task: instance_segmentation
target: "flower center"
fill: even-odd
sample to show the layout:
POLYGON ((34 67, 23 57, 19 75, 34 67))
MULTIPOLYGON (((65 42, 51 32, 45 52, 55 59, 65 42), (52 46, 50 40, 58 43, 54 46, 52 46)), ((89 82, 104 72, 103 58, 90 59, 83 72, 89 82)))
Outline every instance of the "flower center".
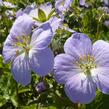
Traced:
POLYGON ((96 68, 96 66, 95 62, 94 57, 89 55, 87 57, 86 55, 82 57, 79 59, 80 60, 76 62, 79 67, 82 71, 82 73, 83 71, 85 75, 90 76, 91 74, 91 69, 96 68))
POLYGON ((22 48, 21 49, 16 51, 16 53, 17 55, 23 53, 24 51, 26 55, 28 55, 30 48, 30 36, 24 36, 20 37, 16 37, 15 41, 16 40, 15 46, 22 48))

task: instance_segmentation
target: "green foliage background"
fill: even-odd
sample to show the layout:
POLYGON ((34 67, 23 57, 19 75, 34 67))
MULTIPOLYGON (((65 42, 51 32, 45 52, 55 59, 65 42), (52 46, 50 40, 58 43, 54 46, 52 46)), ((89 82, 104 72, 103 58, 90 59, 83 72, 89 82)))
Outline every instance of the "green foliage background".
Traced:
MULTIPOLYGON (((2 55, 0 55, 0 109, 109 109, 109 95, 105 95, 101 93, 101 92, 97 90, 97 95, 95 99, 92 103, 86 105, 82 105, 79 107, 75 104, 70 101, 65 94, 64 90, 62 85, 57 84, 52 75, 49 75, 44 78, 41 78, 33 73, 32 74, 32 79, 31 84, 25 87, 21 85, 16 83, 16 82, 13 78, 10 70, 11 68, 10 64, 4 64, 2 55), (39 93, 35 88, 36 86, 40 81, 44 81, 46 85, 47 89, 44 91, 39 93)), ((102 9, 103 5, 103 4, 102 0, 87 0, 86 3, 90 6, 89 8, 81 7, 79 5, 79 0, 74 0, 70 10, 66 13, 65 17, 65 21, 64 23, 70 27, 72 29, 78 32, 82 32, 88 35, 92 40, 94 42, 97 40, 102 39, 108 42, 109 40, 109 27, 104 26, 104 21, 109 19, 109 15, 106 11, 102 9)), ((41 4, 46 2, 50 2, 54 5, 54 0, 7 0, 7 1, 12 3, 18 7, 14 8, 12 8, 1 6, 0 9, 0 17, 1 15, 0 24, 0 53, 2 53, 3 43, 8 35, 11 27, 13 23, 16 18, 15 14, 18 9, 24 9, 27 5, 31 5, 31 3, 35 2, 40 5, 41 4), (10 10, 14 12, 14 14, 13 19, 9 19, 5 12, 8 10, 10 10)), ((68 32, 64 30, 58 30, 56 35, 51 45, 52 49, 53 50, 55 55, 60 53, 63 52, 63 45, 67 38, 71 36, 71 33, 68 32)))

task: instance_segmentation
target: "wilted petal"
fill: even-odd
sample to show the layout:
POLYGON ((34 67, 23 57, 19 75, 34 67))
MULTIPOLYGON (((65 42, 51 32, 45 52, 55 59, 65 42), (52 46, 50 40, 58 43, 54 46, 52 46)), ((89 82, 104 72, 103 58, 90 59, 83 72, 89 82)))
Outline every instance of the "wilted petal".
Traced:
POLYGON ((69 79, 65 85, 65 91, 67 95, 70 99, 72 102, 76 103, 87 104, 91 102, 95 97, 96 93, 96 86, 93 81, 89 76, 89 78, 85 77, 86 76, 82 73, 75 75, 71 78, 69 79))
POLYGON ((41 76, 44 76, 51 72, 53 69, 53 65, 54 61, 53 63, 54 57, 53 52, 48 48, 45 49, 40 51, 34 52, 36 51, 30 51, 30 62, 32 70, 41 76))
POLYGON ((95 81, 97 85, 97 86, 103 93, 108 94, 109 94, 109 68, 107 67, 99 67, 97 68, 92 70, 92 74, 95 75, 94 79, 95 77, 95 81))
POLYGON ((16 58, 13 62, 12 67, 12 73, 14 78, 17 82, 23 84, 21 85, 26 85, 30 83, 31 79, 31 71, 29 63, 29 60, 28 55, 27 57, 24 53, 19 56, 17 57, 16 58))
POLYGON ((95 61, 95 63, 98 65, 96 66, 100 66, 104 67, 102 66, 109 67, 109 43, 106 42, 101 40, 99 40, 93 44, 93 51, 92 51, 95 61))
POLYGON ((72 57, 72 56, 65 54, 59 54, 61 55, 57 55, 55 58, 54 63, 54 72, 55 80, 56 78, 57 82, 62 83, 64 83, 70 78, 74 75, 78 73, 79 73, 78 69, 76 65, 76 61, 75 58, 72 57))
POLYGON ((14 36, 24 36, 22 35, 27 36, 32 32, 32 27, 34 22, 33 22, 32 18, 25 14, 23 14, 23 15, 18 17, 15 21, 10 31, 10 35, 11 34, 14 36))
POLYGON ((48 48, 48 46, 50 43, 52 39, 53 35, 52 29, 49 23, 46 23, 44 24, 35 30, 32 36, 32 39, 30 44, 32 47, 32 49, 37 49, 35 50, 40 49, 38 50, 42 49, 45 49, 47 46, 48 48))
POLYGON ((69 54, 75 57, 75 58, 84 56, 85 54, 86 56, 91 54, 92 50, 92 44, 91 40, 87 37, 87 35, 80 33, 75 33, 69 38, 68 38, 64 45, 64 49, 65 53, 69 54))

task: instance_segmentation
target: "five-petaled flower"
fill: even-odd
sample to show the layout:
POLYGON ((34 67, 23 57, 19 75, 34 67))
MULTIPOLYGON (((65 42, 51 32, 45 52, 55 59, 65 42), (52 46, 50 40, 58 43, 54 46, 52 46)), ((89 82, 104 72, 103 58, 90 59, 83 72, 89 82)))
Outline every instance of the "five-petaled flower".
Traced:
POLYGON ((102 92, 106 94, 109 94, 109 43, 105 42, 106 41, 100 40, 96 41, 92 46, 92 44, 91 40, 87 37, 87 35, 80 33, 74 33, 70 38, 69 37, 65 43, 64 48, 65 54, 60 54, 55 57, 54 66, 54 74, 56 81, 62 84, 65 84, 65 92, 72 102, 77 103, 81 103, 85 104, 89 103, 95 98, 96 94, 96 89, 98 88, 102 92))
POLYGON ((33 71, 40 75, 40 76, 44 76, 51 72, 53 68, 53 61, 54 57, 52 52, 50 48, 48 48, 48 46, 50 43, 51 42, 53 33, 51 27, 49 23, 46 23, 39 27, 34 30, 33 35, 32 32, 32 26, 34 23, 32 19, 32 18, 25 14, 21 15, 23 16, 18 17, 13 25, 9 35, 6 40, 4 44, 3 50, 3 54, 5 62, 12 62, 12 68, 11 68, 14 79, 19 83, 23 84, 21 85, 26 85, 30 83, 31 79, 31 71, 33 71), (32 37, 31 35, 32 33, 32 37))

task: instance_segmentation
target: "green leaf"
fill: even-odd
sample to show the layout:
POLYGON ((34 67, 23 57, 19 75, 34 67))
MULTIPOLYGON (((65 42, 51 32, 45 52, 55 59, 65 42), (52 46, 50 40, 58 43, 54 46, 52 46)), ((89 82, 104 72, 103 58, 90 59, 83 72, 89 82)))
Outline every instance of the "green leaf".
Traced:
POLYGON ((24 88, 19 88, 18 92, 19 94, 22 93, 29 92, 30 90, 30 88, 26 87, 22 87, 24 88))
POLYGON ((43 10, 39 9, 38 10, 38 17, 41 22, 45 22, 47 20, 46 17, 46 16, 43 10))
POLYGON ((0 107, 2 107, 5 103, 6 105, 7 100, 0 95, 0 107))
POLYGON ((57 107, 53 106, 50 106, 46 107, 41 107, 41 109, 57 109, 57 107))
POLYGON ((12 104, 16 107, 18 107, 18 100, 17 96, 12 96, 11 99, 12 104))
POLYGON ((34 105, 24 106, 23 106, 18 109, 37 109, 36 106, 37 108, 36 104, 32 104, 34 105))

